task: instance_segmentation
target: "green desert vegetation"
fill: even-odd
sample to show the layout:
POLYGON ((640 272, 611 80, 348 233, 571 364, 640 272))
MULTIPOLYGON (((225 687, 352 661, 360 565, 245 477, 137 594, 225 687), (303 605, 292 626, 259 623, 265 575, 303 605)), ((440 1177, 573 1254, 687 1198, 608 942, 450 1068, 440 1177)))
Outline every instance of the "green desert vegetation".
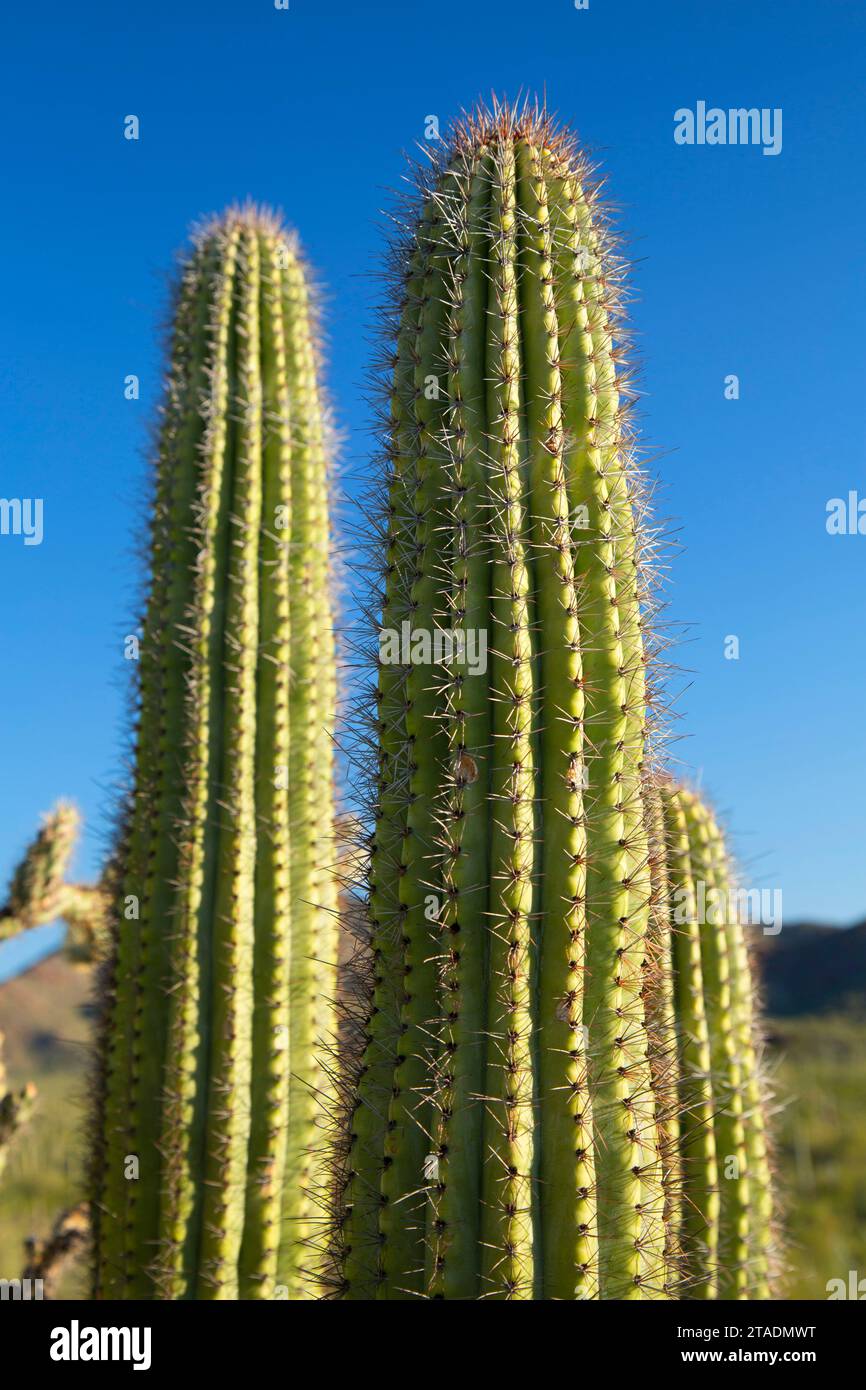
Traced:
MULTIPOLYGON (((0 1188, 0 1278, 19 1277, 28 1259, 26 1241, 47 1239, 59 1215, 80 1203, 84 1191, 85 1145, 82 1133, 91 1032, 90 1003, 93 992, 93 975, 58 952, 20 975, 0 983, 0 1029, 4 1034, 5 1063, 10 1086, 34 1085, 36 1093, 29 1121, 13 1139, 0 1188)), ((62 1297, 87 1297, 87 1265, 82 1258, 68 1268, 57 1290, 62 1297)))
POLYGON ((823 1299, 830 1279, 848 1281, 852 1270, 860 1280, 866 1270, 866 1018, 861 1014, 830 1013, 819 1016, 789 1017, 770 1024, 772 1040, 769 1055, 776 1068, 776 1084, 781 1110, 776 1122, 781 1201, 785 1212, 788 1274, 782 1286, 793 1299, 823 1299))

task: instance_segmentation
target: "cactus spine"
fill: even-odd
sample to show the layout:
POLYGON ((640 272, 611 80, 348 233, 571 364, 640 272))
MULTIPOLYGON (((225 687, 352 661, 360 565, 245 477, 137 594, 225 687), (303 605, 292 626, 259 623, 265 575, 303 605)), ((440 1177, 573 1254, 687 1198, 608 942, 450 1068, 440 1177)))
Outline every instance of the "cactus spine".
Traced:
POLYGON ((326 1181, 320 1131, 332 1087, 326 1062, 335 992, 332 729, 335 697, 333 621, 329 585, 328 444, 309 282, 293 239, 270 214, 246 207, 202 228, 184 268, 178 289, 150 525, 150 574, 141 631, 134 783, 114 868, 117 904, 105 1003, 93 1169, 95 1293, 104 1298, 264 1298, 315 1292, 319 1276, 318 1237, 326 1181))
POLYGON ((650 875, 642 773, 647 720, 640 485, 627 446, 617 310, 619 270, 586 161, 543 114, 499 109, 463 123, 424 188, 423 209, 404 256, 393 382, 378 694, 379 763, 369 884, 375 980, 351 1140, 343 1231, 344 1294, 350 1298, 665 1298, 662 1170, 644 1002, 650 875), (412 637, 443 631, 488 641, 489 669, 471 671, 455 639, 452 659, 439 668, 387 654, 387 638, 407 626, 412 637))
POLYGON ((685 1258, 685 1297, 769 1299, 773 1237, 773 1202, 765 1114, 766 1099, 760 1070, 753 983, 744 929, 738 920, 733 880, 722 833, 712 812, 692 791, 669 784, 660 789, 667 837, 676 1023, 680 1076, 680 1169, 683 1201, 681 1243, 685 1258))

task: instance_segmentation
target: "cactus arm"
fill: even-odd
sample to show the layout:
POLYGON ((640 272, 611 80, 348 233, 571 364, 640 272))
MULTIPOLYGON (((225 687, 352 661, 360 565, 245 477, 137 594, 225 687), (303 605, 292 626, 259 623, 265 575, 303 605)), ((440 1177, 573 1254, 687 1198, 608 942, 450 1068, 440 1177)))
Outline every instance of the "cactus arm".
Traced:
POLYGON ((102 957, 105 951, 110 895, 104 884, 86 885, 68 882, 66 874, 80 828, 80 815, 72 804, 61 802, 44 819, 44 823, 14 872, 7 900, 0 909, 0 942, 12 938, 21 932, 59 920, 64 922, 68 929, 63 948, 68 958, 76 963, 90 963, 102 957))
POLYGON ((497 151, 490 217, 492 266, 488 308, 488 421, 492 501, 492 644, 491 893, 485 1141, 482 1295, 523 1299, 532 1298, 533 1277, 531 1181, 534 1159, 530 997, 530 942, 532 899, 534 766, 531 735, 533 684, 526 521, 520 474, 520 379, 516 175, 514 151, 509 141, 497 151))
POLYGON ((592 1136, 592 1100, 588 1090, 582 1030, 585 927, 585 832, 583 826, 583 678, 568 503, 563 462, 562 393, 557 314, 552 271, 553 254, 544 163, 538 149, 524 143, 518 147, 522 277, 521 302, 526 378, 526 418, 531 451, 529 465, 538 610, 540 684, 551 706, 543 724, 540 782, 546 821, 542 847, 543 919, 540 934, 540 1182, 545 1198, 542 1208, 543 1297, 559 1299, 592 1296, 598 1277, 592 1136))
POLYGON ((110 894, 101 882, 96 885, 66 884, 60 901, 60 916, 67 925, 67 933, 64 943, 64 952, 67 958, 76 964, 89 965, 104 958, 108 948, 108 916, 111 904, 110 894))
POLYGON ((698 865, 693 864, 687 816, 678 789, 668 788, 663 792, 673 910, 673 951, 675 975, 675 996, 680 1054, 681 1142, 683 1198, 682 1246, 688 1261, 685 1271, 693 1298, 715 1299, 718 1295, 719 1194, 718 1171, 713 1115, 712 1061, 703 981, 700 926, 697 920, 696 890, 698 865))
POLYGON ((13 873, 7 900, 0 911, 0 941, 16 935, 22 930, 48 923, 62 916, 66 887, 66 874, 79 831, 80 819, 74 806, 61 801, 44 819, 44 823, 13 873))

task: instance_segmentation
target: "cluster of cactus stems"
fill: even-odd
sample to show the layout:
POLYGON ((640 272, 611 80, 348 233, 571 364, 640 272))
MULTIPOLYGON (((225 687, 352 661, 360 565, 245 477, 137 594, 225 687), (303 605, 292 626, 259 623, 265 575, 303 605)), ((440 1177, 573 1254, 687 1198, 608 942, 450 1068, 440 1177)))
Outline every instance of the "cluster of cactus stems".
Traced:
POLYGON ((98 1143, 92 1169, 96 1297, 243 1299, 304 1296, 316 1290, 327 1175, 322 1134, 333 1084, 330 1067, 336 988, 336 884, 334 872, 332 747, 336 682, 328 504, 329 428, 320 385, 316 322, 308 277, 293 237, 268 213, 247 206, 201 228, 179 281, 152 506, 148 589, 142 622, 133 785, 112 872, 116 893, 95 1120, 98 1143))
POLYGON ((659 1299, 715 1293, 719 1261, 727 1258, 737 1287, 762 1290, 768 1187, 748 1197, 749 1171, 724 1194, 707 1156, 713 1138, 767 1177, 758 1099, 742 1091, 753 1048, 739 927, 701 945, 706 959, 703 1004, 716 1028, 711 1048, 693 1024, 696 987, 687 942, 670 923, 668 876, 678 882, 682 859, 666 855, 670 802, 653 779, 652 533, 626 421, 629 388, 622 372, 621 270, 587 161, 542 113, 500 109, 464 121, 421 182, 421 208, 400 251, 396 347, 391 384, 380 630, 462 634, 441 666, 380 660, 376 696, 375 824, 369 870, 372 979, 349 1129, 340 1232, 343 1297, 351 1299, 659 1299), (464 657, 472 632, 487 638, 488 669, 469 669, 464 657), (703 1109, 712 1075, 721 1093, 703 1109), (759 1203, 750 1232, 742 1209, 759 1203))
MULTIPOLYGON (((565 131, 528 104, 466 117, 419 177, 418 198, 397 252, 376 633, 411 637, 377 650, 364 982, 359 1013, 337 1029, 338 907, 332 753, 337 696, 328 497, 329 438, 310 285, 294 240, 270 213, 238 208, 201 228, 179 279, 152 502, 148 585, 141 625, 133 772, 116 851, 105 883, 88 891, 64 881, 77 821, 67 806, 49 820, 15 877, 0 936, 46 920, 108 923, 92 1161, 93 1294, 98 1298, 639 1300, 771 1297, 774 1210, 753 984, 722 831, 703 801, 659 772, 660 639, 653 621, 656 536, 630 430, 621 261, 591 166, 565 131), (446 637, 440 662, 415 657, 414 637, 446 637), (708 894, 724 904, 713 918, 700 915, 708 894)), ((31 1096, 0 1098, 0 1161, 31 1096)))

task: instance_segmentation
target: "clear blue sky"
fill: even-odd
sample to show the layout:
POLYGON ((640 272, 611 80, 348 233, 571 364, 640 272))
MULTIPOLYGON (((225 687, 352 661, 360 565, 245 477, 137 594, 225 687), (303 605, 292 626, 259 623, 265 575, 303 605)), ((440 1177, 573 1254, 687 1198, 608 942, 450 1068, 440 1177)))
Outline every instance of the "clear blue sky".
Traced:
POLYGON ((713 4, 594 0, 580 13, 570 0, 296 1, 283 13, 266 0, 76 5, 15 6, 3 19, 3 343, 0 377, 0 496, 43 497, 45 534, 41 547, 0 536, 0 769, 0 874, 5 876, 40 816, 60 794, 75 798, 87 817, 80 872, 97 871, 124 737, 122 636, 131 628, 144 527, 144 460, 158 396, 166 274, 192 220, 247 195, 283 207, 328 288, 329 383, 345 433, 347 475, 364 467, 369 442, 364 387, 381 209, 403 175, 402 152, 423 138, 425 116, 447 120, 481 95, 538 91, 603 159, 636 258, 634 320, 644 361, 644 428, 664 484, 663 505, 685 550, 673 559, 670 618, 692 626, 678 659, 691 672, 679 709, 680 754, 728 816, 751 883, 784 889, 786 919, 813 916, 842 924, 866 914, 866 717, 866 537, 826 535, 826 500, 866 486, 864 459, 864 192, 866 9, 859 0, 736 0, 713 4), (774 158, 755 147, 676 146, 674 110, 697 104, 783 109, 783 150, 774 158), (126 374, 141 376, 141 400, 123 400, 126 374), (740 661, 724 660, 725 635, 740 636, 740 661), (140 141, 123 139, 123 118, 140 117, 140 141), (740 400, 724 400, 724 377, 740 376, 740 400))

